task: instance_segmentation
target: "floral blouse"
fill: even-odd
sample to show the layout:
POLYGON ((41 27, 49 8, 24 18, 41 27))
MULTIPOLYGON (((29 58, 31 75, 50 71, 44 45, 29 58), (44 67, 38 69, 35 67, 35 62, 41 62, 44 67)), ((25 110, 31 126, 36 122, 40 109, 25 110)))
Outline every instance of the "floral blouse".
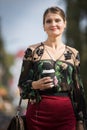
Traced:
POLYGON ((86 115, 86 108, 84 92, 82 80, 81 81, 79 70, 80 72, 80 61, 79 54, 77 50, 68 46, 65 47, 65 50, 58 60, 54 61, 49 54, 49 59, 44 59, 42 58, 45 53, 47 53, 44 46, 46 46, 42 43, 35 48, 30 47, 25 51, 25 55, 24 55, 22 67, 18 85, 22 90, 22 91, 21 95, 23 99, 29 99, 31 103, 32 101, 33 103, 35 102, 39 103, 41 100, 41 95, 43 94, 50 95, 54 95, 63 92, 67 92, 72 102, 75 112, 77 120, 84 120, 84 119, 86 115), (51 73, 49 74, 54 77, 53 78, 54 87, 44 90, 36 90, 32 89, 32 81, 35 81, 43 77, 43 72, 48 72, 44 75, 51 73), (61 60, 62 59, 64 60, 61 60))

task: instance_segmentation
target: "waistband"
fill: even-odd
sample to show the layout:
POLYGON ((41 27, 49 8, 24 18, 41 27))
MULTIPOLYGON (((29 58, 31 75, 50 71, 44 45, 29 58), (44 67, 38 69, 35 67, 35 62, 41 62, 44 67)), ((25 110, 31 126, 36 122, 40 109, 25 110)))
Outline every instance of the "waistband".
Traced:
POLYGON ((65 97, 69 96, 69 93, 67 91, 59 92, 53 93, 55 92, 51 93, 53 92, 49 93, 42 91, 38 92, 41 94, 39 95, 41 95, 54 96, 65 96, 65 97))

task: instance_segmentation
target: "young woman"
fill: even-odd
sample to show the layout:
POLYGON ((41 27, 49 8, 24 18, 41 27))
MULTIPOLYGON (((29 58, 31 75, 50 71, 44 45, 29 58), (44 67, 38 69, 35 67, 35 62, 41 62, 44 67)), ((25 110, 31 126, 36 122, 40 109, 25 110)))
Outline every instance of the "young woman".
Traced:
POLYGON ((70 47, 66 45, 62 42, 62 37, 64 30, 66 27, 66 19, 63 10, 58 7, 50 7, 44 12, 43 19, 43 26, 44 30, 47 34, 47 39, 43 42, 29 46, 25 52, 20 76, 18 85, 20 90, 21 95, 23 99, 29 99, 29 104, 27 109, 26 116, 27 130, 77 130, 84 130, 83 126, 83 122, 86 114, 85 103, 84 92, 82 83, 80 78, 79 69, 80 62, 79 57, 79 52, 74 48, 70 47))

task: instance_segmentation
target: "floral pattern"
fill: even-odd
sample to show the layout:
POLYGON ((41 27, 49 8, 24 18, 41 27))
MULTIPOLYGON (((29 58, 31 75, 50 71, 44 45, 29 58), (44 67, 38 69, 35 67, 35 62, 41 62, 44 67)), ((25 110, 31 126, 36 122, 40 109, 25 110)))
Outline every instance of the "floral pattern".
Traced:
POLYGON ((55 71, 54 83, 54 87, 50 89, 50 91, 47 90, 48 93, 52 92, 52 91, 56 93, 67 91, 68 91, 69 94, 73 105, 77 116, 77 120, 83 120, 83 118, 85 115, 83 112, 84 109, 82 108, 85 106, 84 103, 85 102, 84 91, 82 81, 80 77, 79 70, 80 61, 78 52, 76 51, 74 55, 74 51, 72 49, 66 48, 66 50, 64 54, 63 55, 65 58, 65 60, 63 61, 60 60, 54 61, 51 59, 46 60, 42 60, 41 58, 44 53, 44 47, 41 43, 41 46, 37 47, 33 52, 32 49, 28 48, 25 53, 24 60, 23 58, 22 70, 20 75, 19 82, 18 87, 19 85, 22 89, 22 93, 21 94, 24 99, 28 98, 29 99, 31 103, 40 102, 41 100, 40 90, 36 90, 32 89, 32 82, 33 80, 37 80, 41 78, 43 70, 46 69, 44 70, 50 69, 54 69, 55 71), (73 57, 74 59, 75 64, 70 63, 70 59, 71 61, 73 57))

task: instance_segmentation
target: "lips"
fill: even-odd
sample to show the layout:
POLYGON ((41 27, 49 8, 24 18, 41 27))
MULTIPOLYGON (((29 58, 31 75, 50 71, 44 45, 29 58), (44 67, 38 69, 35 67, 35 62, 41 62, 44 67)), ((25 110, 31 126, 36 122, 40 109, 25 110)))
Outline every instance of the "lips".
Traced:
POLYGON ((57 28, 55 27, 53 28, 50 29, 52 30, 57 30, 57 28))

